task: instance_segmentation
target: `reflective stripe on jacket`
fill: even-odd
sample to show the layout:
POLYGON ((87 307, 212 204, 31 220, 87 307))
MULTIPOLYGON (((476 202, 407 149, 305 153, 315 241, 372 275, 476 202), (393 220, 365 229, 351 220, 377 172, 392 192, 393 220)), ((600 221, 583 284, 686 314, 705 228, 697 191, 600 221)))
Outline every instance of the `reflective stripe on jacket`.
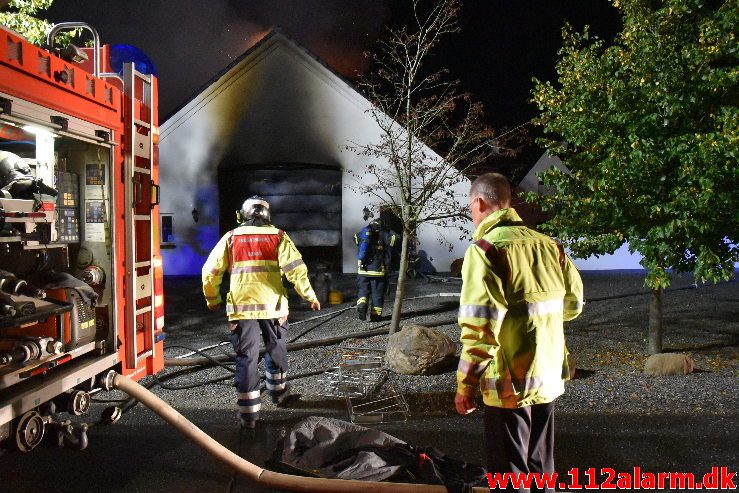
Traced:
MULTIPOLYGON (((389 268, 392 250, 398 244, 399 238, 396 233, 380 230, 378 233, 378 241, 373 245, 371 245, 372 251, 371 257, 363 269, 362 262, 358 260, 358 275, 373 277, 382 277, 386 275, 386 265, 389 268)), ((360 242, 361 232, 354 235, 354 243, 358 246, 360 242)))
POLYGON ((458 321, 461 328, 462 351, 457 373, 458 393, 472 396, 477 388, 481 389, 485 404, 496 407, 515 408, 550 402, 564 392, 564 380, 568 379, 567 355, 562 321, 572 320, 581 313, 583 304, 583 286, 578 272, 559 244, 549 237, 524 226, 510 225, 522 221, 513 208, 495 211, 480 223, 473 237, 476 243, 470 246, 465 255, 462 272, 463 280, 458 321))
POLYGON ((309 302, 316 301, 316 296, 309 282, 307 269, 298 250, 285 232, 270 225, 263 226, 241 226, 225 234, 212 250, 202 269, 203 291, 208 307, 213 307, 222 303, 220 288, 224 273, 228 271, 230 275, 230 290, 227 295, 226 309, 229 320, 250 319, 266 319, 279 318, 288 315, 288 301, 286 292, 282 284, 283 273, 294 286, 299 295, 309 302))

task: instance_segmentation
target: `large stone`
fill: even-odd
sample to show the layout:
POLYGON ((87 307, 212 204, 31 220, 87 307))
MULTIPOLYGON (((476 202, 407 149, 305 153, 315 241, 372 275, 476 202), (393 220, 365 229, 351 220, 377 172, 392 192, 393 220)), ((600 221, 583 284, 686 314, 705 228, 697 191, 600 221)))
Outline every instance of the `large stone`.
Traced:
POLYGON ((457 344, 444 334, 434 329, 418 325, 406 325, 398 332, 390 336, 386 353, 386 361, 389 368, 397 373, 415 375, 422 375, 437 374, 448 368, 456 358, 457 344))
POLYGON ((683 354, 669 353, 651 355, 646 361, 645 366, 644 373, 651 376, 682 375, 688 374, 692 372, 694 368, 694 362, 691 357, 683 354))

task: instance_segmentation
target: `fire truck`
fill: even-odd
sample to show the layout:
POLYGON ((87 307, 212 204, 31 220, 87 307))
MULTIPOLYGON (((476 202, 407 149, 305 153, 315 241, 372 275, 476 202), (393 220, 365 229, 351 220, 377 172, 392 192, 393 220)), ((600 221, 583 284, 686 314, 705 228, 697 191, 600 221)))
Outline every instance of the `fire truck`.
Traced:
POLYGON ((92 393, 110 388, 113 371, 137 380, 162 370, 164 333, 162 264, 159 248, 159 220, 157 78, 139 67, 138 61, 122 61, 118 71, 111 68, 110 47, 101 46, 97 32, 84 23, 63 23, 52 28, 45 48, 38 48, 13 31, 0 27, 0 443, 28 452, 45 439, 80 449, 87 444, 86 424, 76 417, 89 411, 92 393), (92 33, 93 48, 54 47, 57 32, 74 28, 92 33))

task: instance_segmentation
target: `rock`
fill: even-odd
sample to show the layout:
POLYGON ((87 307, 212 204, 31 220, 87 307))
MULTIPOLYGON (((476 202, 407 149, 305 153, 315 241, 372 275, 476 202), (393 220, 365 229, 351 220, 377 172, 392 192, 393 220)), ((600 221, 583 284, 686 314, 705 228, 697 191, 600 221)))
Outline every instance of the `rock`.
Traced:
POLYGON ((694 366, 694 362, 691 357, 683 354, 667 353, 650 355, 645 364, 644 373, 651 376, 682 375, 692 373, 694 366))
POLYGON ((431 328, 418 325, 406 325, 398 332, 390 336, 386 353, 386 361, 389 368, 397 373, 413 375, 428 375, 442 373, 456 358, 457 344, 444 334, 431 328))

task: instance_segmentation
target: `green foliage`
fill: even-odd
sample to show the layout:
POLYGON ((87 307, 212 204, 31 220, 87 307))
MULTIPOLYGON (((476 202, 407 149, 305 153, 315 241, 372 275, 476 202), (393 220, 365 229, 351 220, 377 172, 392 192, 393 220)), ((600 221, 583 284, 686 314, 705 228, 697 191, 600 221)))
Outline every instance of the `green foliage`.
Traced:
POLYGON ((536 80, 532 98, 542 112, 536 122, 543 127, 547 137, 541 141, 553 155, 560 156, 572 173, 568 175, 554 170, 544 174, 544 182, 555 194, 536 198, 542 207, 554 216, 545 227, 568 244, 577 257, 611 253, 625 242, 644 257, 642 264, 648 271, 646 285, 653 289, 669 286, 668 268, 678 272, 693 271, 696 279, 715 281, 729 279, 739 258, 739 58, 737 31, 739 24, 739 0, 710 1, 696 0, 613 0, 623 17, 623 29, 610 46, 585 32, 577 33, 567 26, 563 30, 564 43, 557 66, 558 80, 556 84, 536 80))
MULTIPOLYGON (((46 43, 46 36, 52 26, 51 23, 36 16, 39 12, 47 10, 52 4, 54 0, 10 0, 5 10, 0 12, 0 23, 6 26, 20 34, 33 43, 40 46, 46 43)), ((74 30, 69 32, 61 33, 54 39, 63 44, 70 43, 74 36, 79 34, 79 30, 74 30)))

